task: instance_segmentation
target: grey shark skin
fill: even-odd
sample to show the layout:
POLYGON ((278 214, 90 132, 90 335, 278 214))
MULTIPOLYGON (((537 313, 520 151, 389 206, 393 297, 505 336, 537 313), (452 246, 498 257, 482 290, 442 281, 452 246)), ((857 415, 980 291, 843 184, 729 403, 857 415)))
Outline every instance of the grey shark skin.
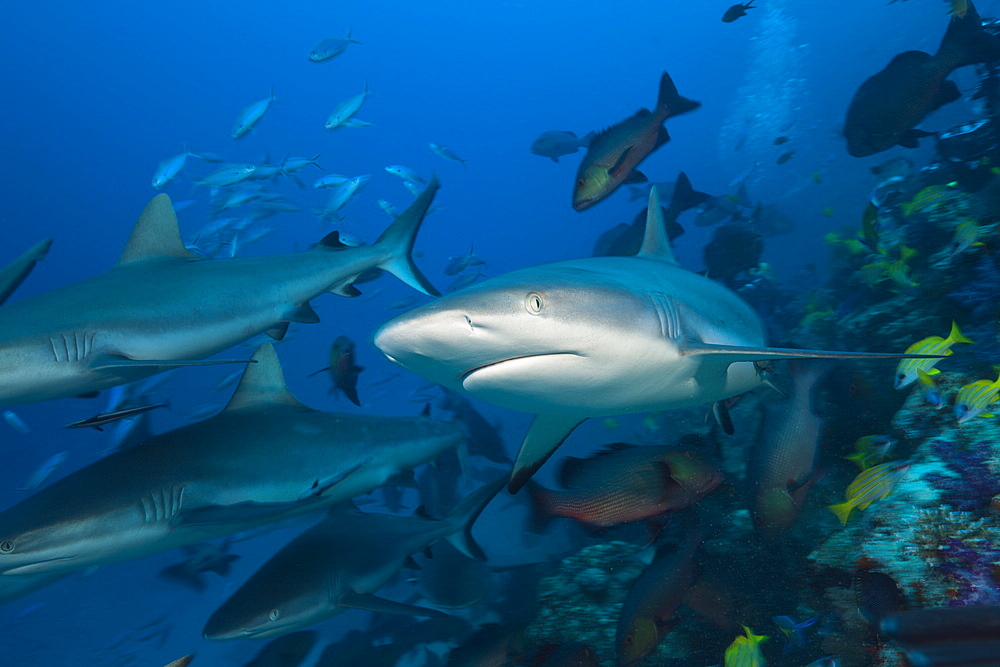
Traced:
POLYGON ((197 361, 265 332, 280 340, 290 322, 318 322, 318 317, 307 302, 328 291, 352 297, 360 293, 351 284, 358 275, 378 266, 426 294, 438 294, 409 258, 413 241, 439 186, 435 179, 373 245, 347 248, 339 243, 335 232, 306 252, 265 257, 202 259, 189 252, 182 244, 175 215, 167 195, 157 195, 143 211, 116 266, 105 273, 0 308, 0 406, 83 394, 143 378, 173 366, 206 363, 197 361))
POLYGON ((364 514, 353 508, 334 508, 322 521, 293 540, 270 559, 256 572, 208 619, 203 634, 207 639, 220 640, 271 637, 305 627, 350 608, 428 616, 444 614, 433 610, 387 600, 373 595, 416 554, 444 537, 465 556, 485 561, 485 555, 470 533, 472 525, 506 481, 499 479, 480 488, 465 498, 441 521, 416 515, 364 514))
POLYGON ((333 505, 373 489, 400 472, 430 460, 465 441, 460 427, 423 418, 361 416, 321 412, 302 405, 287 391, 273 347, 267 343, 256 352, 229 404, 221 413, 209 419, 158 435, 132 448, 115 453, 66 476, 0 514, 0 577, 58 572, 125 560, 237 532, 333 505))
POLYGON ((719 283, 677 266, 667 235, 656 187, 650 193, 645 236, 639 253, 632 257, 596 257, 552 263, 513 271, 423 305, 382 325, 373 341, 389 359, 430 380, 506 408, 536 414, 518 454, 508 489, 515 493, 582 421, 590 417, 663 410, 719 401, 757 388, 765 379, 759 362, 783 358, 899 358, 903 355, 767 348, 763 324, 753 309, 737 295, 719 283))

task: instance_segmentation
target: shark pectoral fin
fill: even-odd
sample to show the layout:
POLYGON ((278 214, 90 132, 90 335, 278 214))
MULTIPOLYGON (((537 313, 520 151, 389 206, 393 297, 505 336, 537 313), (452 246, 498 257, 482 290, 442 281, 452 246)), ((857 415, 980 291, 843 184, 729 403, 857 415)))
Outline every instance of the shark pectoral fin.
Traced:
POLYGON ((318 498, 335 486, 350 477, 353 473, 362 468, 370 462, 372 456, 368 456, 361 461, 342 472, 326 480, 316 480, 310 489, 306 490, 299 496, 299 500, 306 500, 312 498, 318 498))
POLYGON ((710 355, 718 357, 718 360, 726 364, 737 362, 747 362, 778 359, 873 359, 944 358, 944 355, 928 355, 897 353, 880 353, 836 351, 805 349, 730 346, 710 344, 691 341, 685 341, 678 346, 682 355, 710 355))
POLYGON ((331 293, 350 298, 361 296, 362 292, 351 283, 346 283, 346 284, 333 287, 329 290, 331 293))
POLYGON ((44 259, 54 239, 50 238, 37 243, 5 267, 0 270, 0 305, 2 305, 6 300, 29 275, 38 261, 44 259))
POLYGON ((387 613, 404 614, 428 617, 444 617, 448 615, 438 610, 387 600, 371 594, 363 594, 351 592, 345 592, 337 600, 337 606, 387 613))
POLYGON ((289 326, 289 322, 282 322, 266 330, 264 333, 276 341, 281 341, 287 333, 289 326))
POLYGON ((537 471, 578 425, 587 418, 558 415, 536 415, 526 435, 516 458, 508 485, 509 493, 517 493, 531 476, 537 471))
POLYGON ((251 501, 226 505, 213 505, 184 510, 172 517, 170 522, 173 527, 214 524, 231 524, 256 525, 273 522, 313 508, 321 508, 326 501, 311 496, 302 500, 290 502, 260 503, 251 501))
POLYGON ((713 403, 712 408, 712 413, 718 423, 727 435, 733 435, 735 431, 733 423, 727 405, 725 401, 720 400, 713 403))
POLYGON ((131 359, 120 355, 108 354, 94 357, 88 364, 87 369, 93 371, 135 368, 171 368, 191 366, 202 366, 238 363, 242 364, 255 363, 251 360, 153 360, 131 359))

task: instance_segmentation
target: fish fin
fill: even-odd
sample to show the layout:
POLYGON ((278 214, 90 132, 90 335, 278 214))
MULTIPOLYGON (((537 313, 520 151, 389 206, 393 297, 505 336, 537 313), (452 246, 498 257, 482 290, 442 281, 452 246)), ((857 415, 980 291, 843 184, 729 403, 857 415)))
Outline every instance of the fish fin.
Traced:
POLYGON ((368 456, 359 462, 334 476, 322 481, 317 479, 309 489, 300 494, 298 500, 301 501, 320 497, 329 490, 349 478, 355 472, 367 465, 370 461, 372 457, 368 456))
POLYGON ((437 176, 432 176, 426 187, 412 204, 394 220, 392 224, 383 232, 374 245, 385 249, 387 256, 378 266, 391 273, 408 285, 429 296, 440 296, 440 292, 436 289, 413 262, 411 253, 415 238, 440 186, 437 176))
POLYGON ((294 307, 285 315, 285 319, 290 322, 310 324, 319 323, 320 319, 318 315, 307 301, 294 307))
POLYGON ((694 190, 688 176, 683 171, 679 173, 673 192, 670 205, 670 209, 679 213, 695 207, 714 198, 708 194, 694 190))
POLYGON ((524 484, 545 462, 571 433, 585 418, 573 416, 539 414, 535 416, 517 455, 508 485, 508 490, 515 494, 524 484))
POLYGON ((289 326, 289 322, 281 322, 263 332, 271 338, 277 341, 281 341, 287 333, 289 326))
POLYGON ((854 507, 853 503, 850 502, 840 503, 841 504, 829 505, 828 507, 838 518, 842 525, 846 525, 849 517, 854 507))
POLYGON ((737 362, 766 360, 771 359, 809 359, 813 358, 836 359, 894 359, 917 358, 944 358, 943 355, 920 355, 889 353, 855 352, 765 347, 760 348, 735 346, 717 345, 689 341, 680 343, 681 355, 718 355, 724 358, 726 364, 737 362))
POLYGON ((667 72, 663 72, 660 83, 657 105, 657 112, 662 115, 664 119, 685 113, 695 110, 701 106, 700 102, 691 100, 681 96, 671 78, 667 72))
MULTIPOLYGON (((632 147, 630 146, 624 150, 615 163, 608 171, 611 174, 616 175, 621 170, 632 147)), ((629 184, 633 184, 647 181, 646 177, 639 172, 638 172, 634 172, 623 180, 623 183, 629 184), (642 180, 631 180, 637 173, 642 180)))
POLYGON ((948 338, 953 343, 962 343, 973 344, 973 341, 964 336, 959 329, 957 323, 953 321, 951 329, 948 338))
POLYGON ((87 369, 93 371, 138 368, 148 368, 153 367, 166 369, 179 367, 217 365, 235 363, 245 364, 254 362, 246 360, 150 360, 130 359, 121 355, 111 354, 105 354, 93 358, 87 365, 87 369))
POLYGON ((628 184, 632 184, 645 183, 649 181, 648 177, 644 174, 637 170, 633 170, 629 175, 622 183, 628 184))
POLYGON ((727 435, 732 435, 735 433, 734 426, 725 401, 715 401, 712 406, 712 413, 719 425, 727 435))
POLYGON ((902 134, 896 144, 908 148, 916 148, 919 146, 918 139, 930 136, 934 136, 933 134, 922 130, 912 129, 906 131, 902 134))
POLYGON ((168 195, 162 193, 155 196, 142 212, 132 231, 118 262, 118 266, 133 264, 153 259, 168 257, 184 259, 197 259, 196 255, 187 250, 181 239, 177 218, 168 195))
POLYGON ((960 67, 1000 59, 1000 40, 983 29, 981 19, 971 0, 968 1, 966 14, 962 17, 953 16, 934 59, 946 65, 950 70, 960 67))
POLYGON ((240 558, 240 556, 235 554, 226 554, 222 559, 213 563, 205 569, 215 573, 220 576, 224 577, 229 575, 231 571, 232 563, 240 558))
POLYGON ((637 255, 661 260, 669 264, 678 265, 670 244, 657 186, 654 185, 650 190, 645 230, 642 245, 637 255))
POLYGON ((351 283, 349 282, 343 285, 333 287, 328 291, 331 293, 350 298, 354 298, 362 295, 362 292, 351 283))
POLYGON ((557 163, 559 162, 558 157, 554 157, 554 156, 550 158, 553 162, 557 163))
POLYGON ((455 528, 446 538, 459 552, 472 559, 485 562, 486 556, 481 547, 475 540, 472 534, 472 528, 481 513, 503 487, 506 482, 505 475, 484 485, 461 500, 449 513, 445 520, 453 524, 455 528))
POLYGON ((551 510, 551 499, 552 491, 529 479, 526 485, 531 502, 531 515, 530 530, 534 533, 541 533, 554 515, 551 510))
POLYGON ((54 240, 50 238, 37 243, 19 256, 0 271, 0 306, 4 303, 7 299, 28 276, 38 262, 45 258, 54 240))
POLYGON ((338 387, 347 398, 354 404, 359 407, 361 407, 361 403, 360 403, 356 385, 338 385, 338 387))
POLYGON ((252 363, 244 372, 236 389, 225 410, 241 410, 264 406, 279 404, 297 407, 304 407, 289 391, 286 385, 278 358, 271 343, 265 343, 258 348, 251 359, 252 363))
POLYGON ((328 366, 320 369, 309 374, 305 377, 311 377, 323 372, 331 370, 332 367, 328 366))
POLYGON ((655 150, 659 148, 670 141, 671 137, 665 127, 661 125, 658 129, 657 137, 654 145, 653 150, 655 150))
POLYGON ((443 617, 448 615, 440 611, 413 605, 391 601, 371 594, 364 594, 352 592, 345 592, 340 595, 336 602, 337 606, 385 613, 404 614, 426 617, 443 617))
POLYGON ((333 231, 323 237, 317 245, 335 249, 341 249, 350 247, 342 242, 340 239, 340 235, 338 231, 333 231))

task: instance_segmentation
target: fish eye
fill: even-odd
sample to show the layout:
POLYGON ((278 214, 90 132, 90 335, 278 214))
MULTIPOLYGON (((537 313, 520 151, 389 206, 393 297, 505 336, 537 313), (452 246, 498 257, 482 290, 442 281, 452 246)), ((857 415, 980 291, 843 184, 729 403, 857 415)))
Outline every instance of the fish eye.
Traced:
POLYGON ((628 636, 627 634, 624 640, 626 645, 632 645, 634 641, 634 639, 633 635, 629 634, 628 636))
POLYGON ((5 553, 10 553, 14 551, 15 545, 15 541, 10 539, 6 539, 0 542, 0 552, 5 553))
POLYGON ((533 315, 538 315, 542 312, 543 306, 543 301, 540 295, 536 293, 529 293, 525 300, 525 307, 528 312, 533 315))
POLYGON ((585 184, 585 180, 582 178, 578 178, 576 181, 576 187, 578 188, 582 188, 585 184))
POLYGON ((901 380, 905 379, 906 375, 905 373, 899 373, 897 376, 898 379, 901 380))
POLYGON ((269 616, 269 617, 271 621, 275 621, 279 618, 280 614, 280 611, 276 608, 275 608, 270 611, 269 616))

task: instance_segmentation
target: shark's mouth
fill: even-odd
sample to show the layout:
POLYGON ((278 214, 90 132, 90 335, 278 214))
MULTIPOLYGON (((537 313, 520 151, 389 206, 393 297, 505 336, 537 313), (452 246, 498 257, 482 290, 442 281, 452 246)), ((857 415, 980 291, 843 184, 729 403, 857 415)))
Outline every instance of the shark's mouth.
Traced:
POLYGON ((477 373, 486 369, 493 368, 506 363, 535 358, 557 356, 561 356, 584 357, 585 355, 576 352, 568 351, 558 351, 554 352, 522 355, 502 359, 478 366, 459 374, 458 379, 462 385, 472 376, 477 373))
POLYGON ((38 565, 68 560, 75 558, 76 554, 71 555, 55 557, 43 559, 19 565, 0 571, 0 576, 9 575, 31 574, 38 565))

